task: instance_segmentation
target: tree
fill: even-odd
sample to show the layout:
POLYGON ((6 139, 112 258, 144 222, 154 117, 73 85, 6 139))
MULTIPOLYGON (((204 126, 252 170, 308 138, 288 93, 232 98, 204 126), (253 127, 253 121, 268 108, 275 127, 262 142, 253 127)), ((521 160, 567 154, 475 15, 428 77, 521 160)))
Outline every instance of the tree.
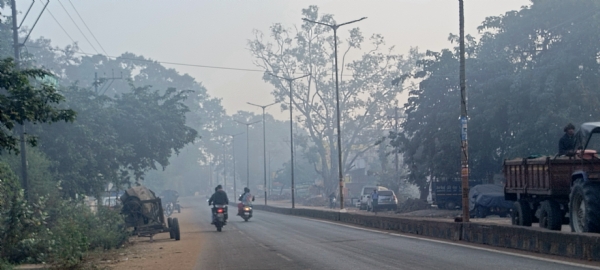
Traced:
MULTIPOLYGON (((68 122, 75 120, 75 111, 68 109, 62 109, 57 106, 64 100, 64 97, 58 93, 54 86, 43 82, 43 79, 53 76, 50 72, 36 68, 17 70, 14 61, 10 58, 0 60, 0 88, 2 91, 0 95, 0 120, 2 127, 0 130, 0 151, 5 150, 5 151, 18 153, 18 139, 12 132, 16 125, 22 125, 28 122, 33 124, 44 123, 50 123, 62 121, 68 122)), ((34 136, 28 136, 27 141, 30 145, 35 146, 38 139, 34 136)))
POLYGON ((169 158, 173 153, 177 153, 186 145, 194 141, 198 133, 186 125, 185 115, 189 109, 182 103, 188 92, 169 89, 162 95, 147 88, 133 88, 130 92, 113 99, 100 95, 89 89, 72 86, 64 90, 68 104, 79 111, 79 118, 71 125, 56 125, 45 127, 36 131, 45 135, 41 142, 41 149, 56 162, 54 168, 62 181, 63 190, 69 197, 80 193, 97 195, 104 190, 107 183, 111 182, 120 186, 129 183, 129 173, 132 173, 135 181, 140 181, 148 170, 157 169, 157 164, 165 168, 169 163, 169 158))
MULTIPOLYGON (((553 155, 557 153, 556 145, 565 124, 569 122, 579 123, 596 120, 600 104, 598 82, 600 78, 600 46, 597 41, 600 31, 600 19, 596 12, 600 6, 597 1, 533 1, 531 6, 499 16, 487 18, 478 29, 484 32, 479 42, 469 37, 467 47, 467 84, 468 94, 470 177, 490 182, 494 174, 500 173, 504 158, 525 157, 534 154, 553 155)), ((418 88, 411 91, 406 108, 407 119, 403 126, 406 136, 402 138, 405 158, 411 169, 410 178, 418 182, 422 192, 426 191, 426 178, 435 179, 457 177, 460 166, 458 123, 456 119, 459 114, 458 67, 457 48, 428 53, 426 59, 419 64, 424 70, 416 76, 422 79, 418 88)), ((450 41, 456 41, 456 36, 450 35, 450 41)))
MULTIPOLYGON (((333 76, 333 40, 331 29, 304 21, 301 27, 290 30, 279 24, 274 24, 270 30, 271 41, 266 41, 263 34, 255 29, 255 38, 249 42, 250 51, 256 60, 255 64, 269 72, 282 77, 295 77, 299 74, 311 74, 307 79, 294 82, 293 108, 281 107, 296 110, 301 116, 301 124, 311 138, 312 143, 307 155, 317 171, 325 181, 327 190, 333 190, 338 182, 337 163, 335 80, 333 76)), ((381 35, 374 35, 369 39, 373 48, 361 56, 358 60, 346 62, 346 57, 351 51, 361 49, 365 39, 357 27, 349 30, 350 37, 346 39, 346 47, 340 50, 340 78, 347 78, 340 83, 340 106, 342 131, 343 169, 346 173, 352 166, 354 161, 360 154, 374 146, 374 142, 382 135, 379 124, 384 117, 383 112, 394 105, 395 98, 401 91, 402 87, 391 87, 392 78, 400 78, 402 73, 408 73, 413 66, 409 63, 416 57, 416 53, 407 59, 393 53, 392 49, 384 50, 385 41, 381 35)), ((283 101, 288 99, 290 91, 288 83, 266 73, 262 79, 276 87, 272 93, 277 101, 283 101)), ((315 5, 301 11, 306 18, 327 23, 335 23, 332 15, 320 15, 315 5)))

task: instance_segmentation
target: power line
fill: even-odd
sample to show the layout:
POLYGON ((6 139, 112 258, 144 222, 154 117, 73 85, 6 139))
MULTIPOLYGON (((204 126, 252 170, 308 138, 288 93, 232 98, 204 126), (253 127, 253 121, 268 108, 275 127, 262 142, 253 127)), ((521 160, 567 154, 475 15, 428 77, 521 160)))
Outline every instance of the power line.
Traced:
POLYGON ((82 17, 71 1, 72 0, 69 0, 69 2, 82 22, 99 46, 106 55, 108 55, 108 53, 106 52, 101 44, 90 29, 87 25, 85 21, 84 21, 82 17))
POLYGON ((95 51, 98 53, 99 53, 98 51, 93 45, 87 37, 83 32, 75 21, 67 10, 64 6, 60 0, 58 0, 59 3, 68 16, 74 24, 79 31, 90 45, 93 49, 95 51))
MULTIPOLYGON (((196 67, 205 68, 220 69, 227 70, 244 71, 257 72, 265 72, 265 70, 253 69, 242 68, 226 67, 205 65, 195 64, 182 63, 162 61, 158 61, 149 59, 145 59, 131 58, 119 56, 113 56, 102 54, 97 54, 81 52, 74 52, 75 54, 88 55, 88 56, 101 55, 113 59, 122 59, 135 61, 146 62, 156 62, 156 63, 173 65, 184 66, 196 67)), ((56 48, 27 45, 27 47, 37 48, 41 49, 45 48, 52 51, 57 51, 66 52, 65 50, 56 48)), ((73 39, 71 39, 74 43, 73 39)))
MULTIPOLYGON (((49 8, 47 9, 49 13, 54 20, 59 26, 63 31, 69 38, 73 43, 77 43, 74 40, 68 33, 55 17, 52 12, 51 12, 49 8)), ((31 47, 33 47, 32 45, 31 47)))
MULTIPOLYGON (((88 53, 84 52, 80 50, 79 52, 74 52, 72 53, 83 55, 93 56, 97 55, 101 55, 111 59, 120 59, 136 61, 143 62, 153 62, 161 64, 173 65, 180 66, 197 67, 202 68, 216 69, 227 70, 242 71, 255 72, 259 72, 263 73, 268 71, 265 70, 257 69, 242 68, 228 67, 207 65, 195 64, 174 62, 162 61, 147 59, 130 58, 121 56, 109 56, 111 55, 96 53, 98 54, 88 53)), ((38 48, 41 49, 45 48, 52 51, 57 51, 66 52, 65 50, 56 48, 35 46, 30 45, 26 45, 26 47, 38 48)), ((293 73, 296 75, 307 75, 302 73, 293 73)), ((345 76, 354 76, 352 75, 342 75, 345 76)), ((74 43, 73 39, 71 39, 74 43)))

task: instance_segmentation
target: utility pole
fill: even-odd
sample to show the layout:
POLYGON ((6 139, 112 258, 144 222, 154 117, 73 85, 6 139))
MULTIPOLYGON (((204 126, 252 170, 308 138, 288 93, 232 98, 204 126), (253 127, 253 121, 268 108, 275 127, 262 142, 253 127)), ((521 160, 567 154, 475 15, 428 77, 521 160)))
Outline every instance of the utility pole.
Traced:
MULTIPOLYGON (((25 195, 29 200, 29 190, 28 183, 26 151, 25 138, 25 134, 24 123, 19 126, 21 164, 22 187, 25 191, 25 195)), ((17 13, 16 4, 16 0, 11 0, 12 20, 13 40, 13 44, 15 63, 16 69, 20 69, 20 49, 21 45, 19 44, 18 35, 17 13)))
POLYGON ((212 188, 213 184, 213 178, 212 180, 213 176, 212 163, 212 156, 209 156, 209 191, 212 188))
POLYGON ((341 137, 341 117, 339 101, 338 63, 337 44, 337 29, 342 26, 361 21, 367 18, 365 17, 355 20, 347 22, 340 24, 328 24, 320 22, 310 20, 306 18, 303 18, 304 21, 310 22, 321 25, 329 27, 333 30, 334 34, 334 44, 335 66, 335 75, 336 97, 337 126, 338 165, 339 188, 340 190, 340 209, 344 209, 343 186, 343 169, 341 137))
POLYGON ((246 102, 250 105, 255 106, 262 108, 262 112, 263 120, 262 118, 263 124, 263 153, 264 163, 263 161, 264 169, 264 186, 263 186, 265 199, 265 205, 267 205, 267 164, 266 166, 267 161, 266 154, 266 130, 265 113, 265 109, 268 107, 273 105, 277 103, 277 102, 266 105, 259 105, 248 102, 246 102))
MULTIPOLYGON (((399 162, 398 151, 397 146, 395 150, 394 149, 395 159, 395 179, 397 182, 400 187, 399 175, 398 177, 399 171, 399 162)), ((396 135, 397 137, 398 135, 398 130, 399 132, 398 125, 398 119, 400 118, 398 115, 398 108, 396 105, 395 109, 394 116, 388 118, 392 118, 395 120, 394 127, 394 131, 396 135)))
POLYGON ((98 87, 101 84, 107 81, 111 81, 110 82, 106 87, 103 86, 102 88, 105 88, 103 92, 102 94, 104 94, 112 84, 114 81, 115 80, 123 79, 123 75, 121 71, 121 77, 115 77, 114 74, 114 70, 112 70, 112 77, 106 77, 106 75, 102 78, 99 79, 98 76, 97 72, 95 72, 94 81, 93 85, 94 85, 96 95, 97 94, 99 94, 98 87))
POLYGON ((226 143, 223 143, 223 149, 222 153, 223 163, 223 188, 226 192, 227 182, 226 173, 227 169, 226 154, 226 143))
POLYGON ((282 77, 276 75, 271 73, 267 73, 270 75, 287 81, 289 85, 290 92, 289 96, 290 124, 290 138, 291 160, 291 188, 292 204, 292 208, 295 208, 295 192, 294 171, 294 154, 293 131, 293 91, 292 84, 293 86, 293 81, 299 79, 309 76, 310 74, 294 78, 282 77))
MULTIPOLYGON (((12 24, 13 36, 13 40, 14 58, 16 69, 20 69, 20 48, 25 44, 47 6, 49 2, 49 0, 48 1, 38 16, 34 24, 25 38, 22 43, 19 43, 19 38, 18 31, 24 20, 29 13, 34 2, 32 3, 20 24, 17 23, 17 15, 16 0, 11 0, 12 24)), ((30 189, 28 181, 27 168, 26 148, 25 139, 25 131, 24 122, 20 126, 19 130, 20 144, 21 166, 22 183, 22 187, 25 191, 25 195, 28 200, 30 200, 30 189)))
POLYGON ((459 0, 459 14, 460 42, 459 50, 460 58, 460 79, 461 107, 460 123, 461 129, 461 169, 462 191, 462 222, 469 222, 469 200, 468 196, 469 192, 469 168, 467 132, 468 115, 467 112, 467 98, 465 68, 464 20, 464 13, 463 0, 459 0))

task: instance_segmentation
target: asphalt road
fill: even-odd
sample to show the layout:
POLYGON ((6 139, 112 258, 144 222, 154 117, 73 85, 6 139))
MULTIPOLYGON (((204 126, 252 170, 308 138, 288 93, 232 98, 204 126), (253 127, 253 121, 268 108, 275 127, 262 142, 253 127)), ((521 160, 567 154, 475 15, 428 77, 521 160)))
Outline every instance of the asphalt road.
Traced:
POLYGON ((229 223, 219 233, 210 222, 210 209, 205 205, 197 207, 198 215, 197 221, 203 235, 203 249, 197 260, 195 269, 350 269, 354 270, 369 269, 542 269, 590 269, 585 266, 574 263, 560 263, 547 259, 530 256, 522 257, 507 253, 432 240, 419 239, 412 236, 404 236, 391 233, 359 228, 321 221, 255 210, 253 219, 247 222, 235 215, 236 208, 230 207, 229 223))

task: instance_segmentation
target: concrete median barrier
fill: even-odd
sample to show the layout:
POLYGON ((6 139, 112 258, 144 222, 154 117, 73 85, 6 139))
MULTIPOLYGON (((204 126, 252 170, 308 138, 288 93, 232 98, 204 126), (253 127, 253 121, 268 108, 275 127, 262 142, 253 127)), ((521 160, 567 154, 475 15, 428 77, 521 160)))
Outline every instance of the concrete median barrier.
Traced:
POLYGON ((306 217, 339 222, 372 228, 397 231, 401 233, 413 234, 454 241, 461 241, 499 247, 587 260, 600 261, 600 235, 594 234, 580 234, 545 230, 538 228, 476 223, 466 223, 418 218, 382 216, 358 213, 342 213, 334 211, 300 208, 295 209, 260 205, 255 205, 254 209, 289 215, 306 217))
POLYGON ((600 261, 600 235, 594 234, 584 234, 545 230, 540 228, 496 225, 490 224, 468 223, 464 223, 462 230, 462 241, 500 247, 522 250, 544 254, 548 254, 587 260, 600 261))

